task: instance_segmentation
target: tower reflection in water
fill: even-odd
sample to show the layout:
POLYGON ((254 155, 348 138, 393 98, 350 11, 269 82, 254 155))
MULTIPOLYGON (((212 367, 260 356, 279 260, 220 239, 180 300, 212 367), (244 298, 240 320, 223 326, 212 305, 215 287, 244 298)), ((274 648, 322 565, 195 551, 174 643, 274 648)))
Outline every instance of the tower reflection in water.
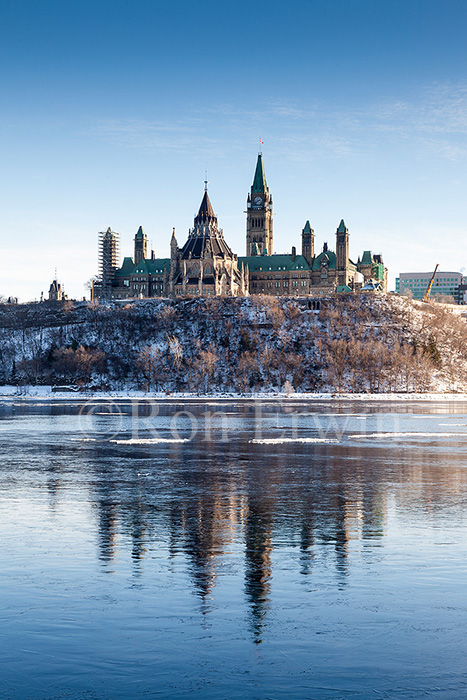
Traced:
MULTIPOLYGON (((130 402, 115 419, 99 409, 93 420, 100 433, 82 436, 77 417, 79 406, 10 406, 3 411, 1 505, 3 520, 4 673, 2 680, 4 697, 71 697, 78 678, 93 695, 124 698, 149 696, 213 698, 224 697, 351 697, 365 700, 377 691, 389 697, 396 686, 405 697, 418 688, 426 695, 444 684, 453 697, 462 697, 464 664, 467 459, 466 405, 433 407, 388 407, 333 407, 328 431, 324 412, 316 422, 305 405, 296 420, 299 442, 258 443, 253 409, 238 404, 222 407, 228 417, 229 441, 219 439, 223 419, 212 419, 212 441, 204 441, 204 429, 188 442, 147 444, 153 433, 150 407, 136 419, 130 402), (109 442, 118 418, 124 443, 109 442), (21 696, 11 690, 22 678, 21 696), (131 440, 135 421, 138 444, 131 440)), ((294 417, 276 408, 264 412, 264 435, 290 435, 294 417)), ((156 426, 161 437, 170 437, 173 405, 158 412, 156 426)), ((189 405, 201 427, 207 407, 189 405)), ((179 425, 182 438, 191 433, 189 420, 179 425)))
POLYGON ((164 546, 170 558, 183 556, 194 593, 202 599, 204 611, 209 611, 208 601, 215 605, 216 582, 225 572, 226 561, 243 556, 244 595, 248 606, 252 638, 257 643, 262 642, 274 580, 273 551, 286 547, 299 551, 296 564, 302 575, 312 576, 315 557, 333 566, 335 585, 345 585, 348 568, 349 543, 354 539, 373 540, 383 537, 386 506, 386 494, 380 468, 358 468, 358 448, 354 449, 352 471, 348 467, 348 453, 334 445, 300 446, 282 445, 280 450, 265 451, 263 446, 244 444, 240 450, 236 444, 169 444, 156 451, 148 447, 122 449, 109 460, 108 446, 93 447, 94 477, 92 501, 96 510, 100 559, 105 566, 112 566, 117 553, 120 559, 131 556, 134 574, 141 575, 148 552, 164 546))

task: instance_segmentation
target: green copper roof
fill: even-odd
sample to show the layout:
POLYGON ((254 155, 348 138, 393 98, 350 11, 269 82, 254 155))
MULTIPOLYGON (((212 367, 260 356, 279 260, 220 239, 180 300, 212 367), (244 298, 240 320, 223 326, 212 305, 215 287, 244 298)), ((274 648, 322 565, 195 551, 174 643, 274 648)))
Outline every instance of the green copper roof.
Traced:
POLYGON ((149 273, 153 275, 156 274, 162 274, 165 268, 169 273, 170 269, 170 261, 169 257, 164 259, 148 259, 144 262, 146 262, 149 273))
POLYGON ((133 269, 134 269, 135 265, 133 258, 129 257, 125 257, 123 261, 122 265, 120 269, 116 271, 116 275, 123 277, 127 276, 132 273, 133 269))
POLYGON ((136 266, 132 258, 125 257, 122 266, 116 273, 117 277, 127 277, 131 275, 152 275, 163 274, 165 268, 169 273, 170 267, 170 258, 160 259, 147 259, 140 261, 136 266))
POLYGON ((314 270, 320 270, 321 268, 323 259, 327 259, 327 266, 326 264, 327 269, 335 270, 337 265, 336 260, 336 255, 334 251, 328 250, 322 252, 314 258, 312 268, 314 270))
POLYGON ((337 230, 338 233, 345 233, 347 230, 345 223, 343 219, 341 219, 339 226, 337 230))
POLYGON ((136 274, 148 274, 149 270, 148 271, 147 263, 148 261, 143 259, 136 265, 134 271, 132 271, 136 274))
POLYGON ((143 229, 142 226, 139 226, 138 230, 135 237, 138 239, 144 238, 146 237, 143 229))
POLYGON ((338 285, 336 288, 336 293, 347 293, 352 292, 351 288, 347 285, 338 285))
POLYGON ((304 233, 311 233, 312 231, 311 226, 309 220, 307 220, 304 227, 303 232, 304 233))
POLYGON ((251 191, 255 193, 263 193, 267 192, 267 185, 264 170, 262 158, 262 154, 259 154, 258 157, 254 179, 251 191))
POLYGON ((294 261, 291 254, 286 254, 282 255, 277 255, 267 256, 269 255, 239 257, 238 260, 239 267, 243 262, 243 265, 248 265, 250 271, 261 271, 265 272, 269 271, 290 270, 309 270, 310 266, 306 260, 302 255, 296 255, 294 261))
POLYGON ((374 261, 373 256, 371 251, 364 251, 363 256, 361 260, 361 264, 364 265, 370 265, 374 263, 374 261))

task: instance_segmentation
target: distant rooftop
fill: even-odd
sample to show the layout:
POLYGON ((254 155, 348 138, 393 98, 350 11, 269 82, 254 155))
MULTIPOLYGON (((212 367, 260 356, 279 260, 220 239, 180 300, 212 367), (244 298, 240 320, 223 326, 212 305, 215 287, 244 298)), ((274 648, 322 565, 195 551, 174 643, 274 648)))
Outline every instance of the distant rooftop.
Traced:
MULTIPOLYGON (((399 273, 399 277, 424 277, 429 276, 430 278, 433 274, 433 270, 426 272, 407 272, 399 273)), ((439 271, 439 269, 436 273, 436 278, 440 275, 457 275, 462 278, 463 273, 456 271, 439 271)))

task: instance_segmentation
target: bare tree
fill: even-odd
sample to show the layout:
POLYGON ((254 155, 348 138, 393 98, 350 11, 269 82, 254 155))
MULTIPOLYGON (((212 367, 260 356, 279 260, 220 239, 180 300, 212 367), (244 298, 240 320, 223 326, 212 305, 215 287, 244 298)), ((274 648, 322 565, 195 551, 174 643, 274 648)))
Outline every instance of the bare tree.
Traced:
POLYGON ((88 349, 81 345, 80 345, 75 353, 75 361, 78 375, 80 380, 86 388, 90 382, 92 374, 95 369, 101 369, 106 355, 99 349, 88 349))
POLYGON ((262 368, 263 375, 265 382, 267 388, 269 388, 271 381, 271 377, 272 371, 275 367, 277 363, 277 351, 273 348, 267 345, 266 345, 259 355, 259 361, 262 368))
POLYGON ((68 382, 70 381, 74 382, 76 379, 76 370, 77 370, 75 358, 75 353, 72 348, 58 348, 53 353, 53 369, 56 375, 68 382))
POLYGON ((159 365, 161 354, 160 350, 156 347, 144 346, 138 354, 136 362, 137 366, 146 382, 146 391, 150 392, 153 381, 156 381, 156 390, 157 388, 157 370, 159 365))
POLYGON ((235 374, 235 382, 238 388, 244 393, 245 393, 248 387, 252 385, 258 375, 259 370, 257 356, 255 352, 245 351, 240 355, 235 374))
POLYGON ((183 361, 183 348, 180 342, 177 337, 173 336, 167 335, 168 345, 168 350, 169 356, 171 360, 172 368, 175 374, 175 382, 177 390, 179 389, 180 381, 180 372, 183 361))
POLYGON ((407 393, 413 388, 413 380, 415 372, 414 351, 414 347, 407 344, 405 344, 400 347, 398 354, 398 358, 399 362, 401 379, 407 393))
POLYGON ((344 390, 344 379, 347 372, 348 350, 348 343, 341 339, 329 340, 324 359, 327 367, 327 373, 328 379, 333 387, 340 393, 344 390))
POLYGON ((197 366, 199 372, 204 380, 204 388, 206 394, 208 392, 208 388, 213 377, 219 359, 217 354, 213 350, 209 349, 207 350, 201 350, 195 362, 195 366, 197 366))

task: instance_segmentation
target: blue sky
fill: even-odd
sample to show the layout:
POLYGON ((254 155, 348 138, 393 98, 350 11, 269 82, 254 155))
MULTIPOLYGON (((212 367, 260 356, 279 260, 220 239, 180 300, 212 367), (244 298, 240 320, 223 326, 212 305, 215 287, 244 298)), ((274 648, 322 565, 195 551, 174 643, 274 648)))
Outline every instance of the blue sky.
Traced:
POLYGON ((97 232, 110 226, 121 233, 122 254, 132 254, 132 239, 139 225, 144 227, 158 256, 167 256, 173 226, 182 244, 202 198, 204 173, 207 168, 212 203, 230 246, 244 255, 246 195, 252 182, 259 138, 263 140, 264 163, 275 207, 275 251, 282 252, 300 244, 300 231, 308 218, 315 230, 317 245, 330 242, 342 217, 350 228, 351 256, 355 259, 365 249, 382 252, 392 280, 400 271, 429 270, 438 262, 443 270, 458 270, 467 265, 464 249, 467 227, 464 205, 467 182, 467 53, 465 38, 467 3, 456 0, 291 0, 287 2, 155 2, 48 0, 38 2, 0 0, 0 181, 0 293, 31 300, 47 290, 56 269, 70 296, 81 297, 86 291, 83 285, 97 270, 97 232))

